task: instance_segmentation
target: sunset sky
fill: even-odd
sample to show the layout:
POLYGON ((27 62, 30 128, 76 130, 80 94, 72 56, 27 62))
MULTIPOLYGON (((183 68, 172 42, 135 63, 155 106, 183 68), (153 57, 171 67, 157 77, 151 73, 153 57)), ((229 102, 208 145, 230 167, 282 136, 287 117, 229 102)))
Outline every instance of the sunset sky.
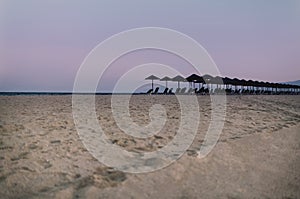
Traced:
MULTIPOLYGON (((147 1, 136 0, 122 1, 84 1, 28 0, 24 1, 14 0, 0 0, 0 91, 71 91, 76 73, 86 55, 99 43, 112 35, 129 29, 149 26, 169 28, 179 31, 191 37, 201 44, 208 52, 216 63, 222 76, 277 82, 282 82, 300 79, 300 0, 251 0, 247 1, 241 0, 217 1, 212 0, 202 1, 155 0, 147 1)), ((140 52, 124 61, 116 64, 111 74, 117 74, 121 66, 134 64, 130 60, 138 59, 140 63, 153 61, 152 58, 168 59, 168 56, 160 55, 156 52, 140 52)), ((103 90, 110 90, 109 79, 104 84, 103 90)), ((184 62, 179 61, 173 64, 183 66, 184 62)))

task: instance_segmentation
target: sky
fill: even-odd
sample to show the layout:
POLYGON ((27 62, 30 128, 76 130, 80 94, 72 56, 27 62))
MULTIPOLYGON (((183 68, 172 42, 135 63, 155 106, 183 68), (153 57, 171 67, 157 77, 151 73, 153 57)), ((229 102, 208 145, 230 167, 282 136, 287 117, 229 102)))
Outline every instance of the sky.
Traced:
MULTIPOLYGON (((113 35, 132 28, 149 27, 162 27, 176 30, 190 36, 205 48, 217 65, 222 76, 274 82, 282 82, 300 79, 300 0, 294 0, 231 0, 225 1, 209 0, 205 1, 197 0, 184 1, 174 0, 159 0, 143 1, 139 0, 117 1, 111 0, 105 1, 47 0, 43 1, 37 0, 0 0, 0 91, 72 91, 75 77, 80 65, 91 50, 101 42, 113 35)), ((122 60, 116 61, 103 79, 99 88, 105 91, 111 90, 115 79, 121 75, 122 67, 151 62, 161 62, 184 68, 186 63, 165 53, 147 50, 142 52, 132 53, 122 60)), ((193 71, 186 69, 187 75, 193 71)))

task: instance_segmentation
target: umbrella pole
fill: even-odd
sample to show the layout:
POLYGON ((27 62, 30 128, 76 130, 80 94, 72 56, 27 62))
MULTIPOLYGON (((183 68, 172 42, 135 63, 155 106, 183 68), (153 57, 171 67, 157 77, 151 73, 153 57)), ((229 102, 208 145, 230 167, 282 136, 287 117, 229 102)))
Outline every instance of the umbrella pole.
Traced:
POLYGON ((180 88, 180 82, 178 80, 178 88, 180 88))
POLYGON ((152 91, 153 89, 153 78, 152 80, 152 91))

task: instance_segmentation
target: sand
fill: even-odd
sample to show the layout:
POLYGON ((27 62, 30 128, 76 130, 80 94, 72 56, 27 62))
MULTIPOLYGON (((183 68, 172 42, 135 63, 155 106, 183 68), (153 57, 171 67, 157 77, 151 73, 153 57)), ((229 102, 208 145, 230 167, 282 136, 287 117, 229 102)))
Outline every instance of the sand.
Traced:
MULTIPOLYGON (((228 96, 225 123, 220 139, 214 149, 204 158, 198 158, 197 153, 202 143, 210 121, 211 109, 209 96, 197 96, 200 107, 200 126, 193 143, 182 157, 168 167, 150 173, 138 174, 125 173, 106 166, 93 157, 86 149, 82 143, 76 130, 72 115, 72 96, 0 96, 0 198, 221 198, 300 198, 300 96, 228 96)), ((156 151, 172 140, 177 131, 180 118, 179 105, 174 96, 133 96, 131 100, 130 111, 133 120, 140 125, 145 125, 150 122, 149 109, 153 104, 160 103, 166 107, 168 120, 165 126, 157 135, 146 139, 138 139, 125 134, 118 128, 112 116, 110 106, 110 96, 96 96, 96 106, 99 123, 113 144, 117 144, 129 151, 156 151)))

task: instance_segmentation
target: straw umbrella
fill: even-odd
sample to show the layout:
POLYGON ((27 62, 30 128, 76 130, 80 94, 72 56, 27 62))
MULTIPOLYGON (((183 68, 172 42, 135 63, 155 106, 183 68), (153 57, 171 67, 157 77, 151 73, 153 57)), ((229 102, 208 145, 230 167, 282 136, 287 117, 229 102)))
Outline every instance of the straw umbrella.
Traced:
POLYGON ((210 89, 209 87, 209 83, 210 85, 213 78, 211 75, 206 74, 202 76, 203 79, 205 84, 207 84, 207 88, 210 89))
POLYGON ((183 77, 179 75, 177 76, 173 78, 172 77, 172 81, 177 81, 178 83, 178 88, 180 88, 180 82, 186 82, 187 80, 183 77))
POLYGON ((248 80, 247 83, 247 87, 250 87, 248 89, 249 91, 253 91, 254 89, 255 84, 253 80, 248 80))
POLYGON ((159 80, 161 81, 165 81, 166 83, 166 88, 168 88, 168 81, 171 81, 172 79, 170 77, 166 76, 161 79, 159 80))
POLYGON ((157 80, 161 79, 153 75, 148 76, 150 77, 145 78, 145 80, 152 80, 152 90, 153 88, 153 80, 157 80))
POLYGON ((255 89, 257 93, 261 91, 262 89, 263 91, 263 88, 264 82, 260 81, 256 81, 258 80, 254 81, 255 87, 255 89))
POLYGON ((223 83, 225 84, 225 88, 228 89, 230 84, 230 89, 233 81, 233 80, 227 77, 223 77, 225 78, 222 78, 223 83))
POLYGON ((235 91, 237 91, 238 86, 242 86, 240 85, 242 84, 240 79, 236 78, 234 78, 232 82, 235 88, 235 91))
POLYGON ((193 84, 194 89, 195 87, 195 83, 200 83, 198 84, 203 83, 203 81, 202 77, 196 74, 193 74, 191 75, 185 79, 189 82, 192 82, 193 84))
POLYGON ((239 82, 242 90, 244 90, 247 85, 247 81, 245 79, 241 79, 239 82))
POLYGON ((219 88, 219 84, 220 85, 224 84, 223 79, 222 77, 218 76, 215 77, 214 76, 211 82, 212 82, 212 83, 217 85, 217 88, 219 88))

